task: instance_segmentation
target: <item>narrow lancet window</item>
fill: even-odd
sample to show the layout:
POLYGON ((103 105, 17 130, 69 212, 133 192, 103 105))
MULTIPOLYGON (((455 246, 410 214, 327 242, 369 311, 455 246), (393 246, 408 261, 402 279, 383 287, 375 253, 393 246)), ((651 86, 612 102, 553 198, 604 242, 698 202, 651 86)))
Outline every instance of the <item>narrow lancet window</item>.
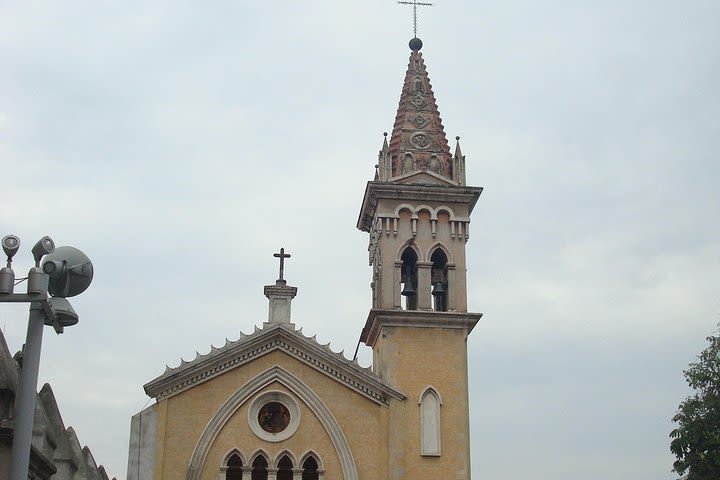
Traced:
POLYGON ((447 311, 448 287, 448 269, 447 265, 448 261, 446 255, 441 248, 437 248, 431 256, 432 267, 431 278, 432 288, 433 306, 435 311, 447 311))
POLYGON ((268 480, 268 473, 267 469, 268 465, 267 461, 262 455, 258 455, 253 462, 252 467, 253 467, 252 471, 251 480, 268 480))
POLYGON ((302 480, 319 480, 318 467, 318 463, 314 457, 310 456, 305 461, 302 466, 303 470, 302 476, 302 480))
POLYGON ((292 462, 289 457, 286 455, 281 458, 278 464, 277 480, 293 480, 293 466, 292 462))
POLYGON ((227 468, 225 478, 227 480, 242 480, 242 460, 237 454, 233 453, 227 462, 227 468))
POLYGON ((428 388, 423 393, 420 399, 421 448, 421 454, 428 456, 440 456, 441 452, 441 417, 440 413, 441 403, 440 397, 434 389, 428 388))
POLYGON ((404 309, 409 310, 417 310, 417 255, 413 249, 409 247, 404 250, 404 251, 401 257, 402 264, 401 269, 401 281, 402 287, 401 294, 404 298, 403 305, 404 309))

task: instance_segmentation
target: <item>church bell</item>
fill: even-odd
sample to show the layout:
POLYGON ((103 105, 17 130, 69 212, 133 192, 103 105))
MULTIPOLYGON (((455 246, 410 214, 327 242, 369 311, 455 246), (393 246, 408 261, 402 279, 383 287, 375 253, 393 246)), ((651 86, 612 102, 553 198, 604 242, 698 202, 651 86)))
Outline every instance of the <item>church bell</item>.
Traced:
POLYGON ((442 282, 438 282, 436 283, 435 283, 433 288, 432 293, 433 296, 437 296, 444 295, 446 292, 442 282))
POLYGON ((416 291, 412 282, 406 282, 405 281, 403 290, 401 291, 401 295, 406 296, 412 296, 416 295, 416 291))

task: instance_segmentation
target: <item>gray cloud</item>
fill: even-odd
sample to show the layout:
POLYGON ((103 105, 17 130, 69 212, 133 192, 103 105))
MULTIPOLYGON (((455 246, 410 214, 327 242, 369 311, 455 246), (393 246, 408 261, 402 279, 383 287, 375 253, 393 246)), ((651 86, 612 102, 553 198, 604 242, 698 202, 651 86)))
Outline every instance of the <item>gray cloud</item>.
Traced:
MULTIPOLYGON (((406 64, 410 26, 408 10, 379 0, 353 4, 315 1, 262 4, 222 2, 202 7, 183 2, 95 2, 11 4, 0 7, 0 52, 6 66, 0 73, 0 160, 12 167, 4 177, 0 232, 20 234, 26 248, 44 234, 87 251, 97 267, 93 288, 73 302, 82 322, 59 337, 46 331, 40 380, 51 382, 66 421, 114 476, 124 475, 130 416, 148 402, 140 386, 163 370, 253 328, 267 317, 262 286, 274 280, 276 266, 270 254, 283 244, 292 254, 287 277, 301 289, 292 309, 296 324, 351 355, 370 306, 365 236, 354 229, 365 181, 370 180, 383 131, 391 129, 406 64)), ((459 134, 468 162, 468 182, 486 187, 474 214, 469 245, 470 307, 486 314, 469 339, 474 475, 512 479, 605 478, 611 474, 639 480, 672 479, 667 436, 675 407, 687 392, 681 375, 719 319, 717 285, 720 239, 717 222, 719 130, 717 1, 534 2, 517 0, 494 5, 464 1, 437 5, 420 16, 423 51, 449 138, 459 134)), ((0 320, 11 348, 19 349, 25 334, 25 312, 18 305, 4 306, 0 320)), ((27 251, 15 262, 18 273, 29 268, 27 251)), ((368 348, 362 347, 361 361, 370 363, 368 348)))

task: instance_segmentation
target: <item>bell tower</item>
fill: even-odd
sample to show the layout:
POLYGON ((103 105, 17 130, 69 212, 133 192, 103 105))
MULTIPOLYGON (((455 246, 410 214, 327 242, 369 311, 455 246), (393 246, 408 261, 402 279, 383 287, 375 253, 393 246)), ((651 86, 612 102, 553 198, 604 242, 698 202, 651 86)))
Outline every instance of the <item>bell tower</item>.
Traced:
POLYGON ((369 262, 372 267, 372 306, 360 339, 373 349, 373 371, 403 391, 407 399, 391 401, 389 416, 389 453, 391 480, 445 478, 470 479, 469 416, 466 338, 483 314, 467 312, 466 245, 470 237, 470 216, 482 191, 481 187, 466 186, 465 158, 460 149, 458 136, 454 154, 450 150, 422 54, 422 42, 414 37, 409 44, 411 51, 398 108, 389 142, 386 134, 379 155, 374 180, 367 183, 357 227, 369 235, 369 262))

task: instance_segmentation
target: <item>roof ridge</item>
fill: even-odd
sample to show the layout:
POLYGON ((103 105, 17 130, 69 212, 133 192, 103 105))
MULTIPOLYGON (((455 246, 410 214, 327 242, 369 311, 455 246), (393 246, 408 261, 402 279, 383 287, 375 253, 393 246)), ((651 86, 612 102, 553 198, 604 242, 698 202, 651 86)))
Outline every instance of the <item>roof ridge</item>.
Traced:
MULTIPOLYGON (((294 324, 269 323, 265 322, 262 329, 255 328, 253 333, 249 335, 243 335, 236 341, 227 341, 223 347, 212 349, 205 355, 197 354, 193 360, 187 361, 181 358, 181 363, 176 367, 166 366, 164 373, 147 383, 144 387, 147 394, 158 399, 174 395, 200 382, 204 381, 222 373, 227 370, 243 364, 255 357, 264 354, 268 349, 283 348, 287 351, 287 344, 284 348, 281 342, 265 347, 260 344, 253 347, 253 342, 275 332, 282 332, 330 357, 330 361, 339 367, 369 381, 377 386, 371 388, 379 388, 395 392, 394 388, 374 372, 371 366, 365 367, 360 366, 357 360, 345 357, 344 350, 336 352, 331 349, 331 342, 323 344, 317 341, 317 335, 307 336, 302 332, 302 328, 295 328, 294 324), (240 350, 245 346, 251 347, 251 351, 244 353, 237 359, 232 355, 223 358, 224 353, 240 350), (205 364, 209 363, 210 371, 206 373, 200 366, 205 364), (213 360, 219 360, 220 364, 212 365, 213 360)), ((328 375, 330 373, 324 369, 319 369, 328 375)), ((342 381, 351 382, 343 376, 342 381)), ((371 395, 377 400, 377 394, 371 395)), ((366 391, 362 394, 368 395, 366 391)))

